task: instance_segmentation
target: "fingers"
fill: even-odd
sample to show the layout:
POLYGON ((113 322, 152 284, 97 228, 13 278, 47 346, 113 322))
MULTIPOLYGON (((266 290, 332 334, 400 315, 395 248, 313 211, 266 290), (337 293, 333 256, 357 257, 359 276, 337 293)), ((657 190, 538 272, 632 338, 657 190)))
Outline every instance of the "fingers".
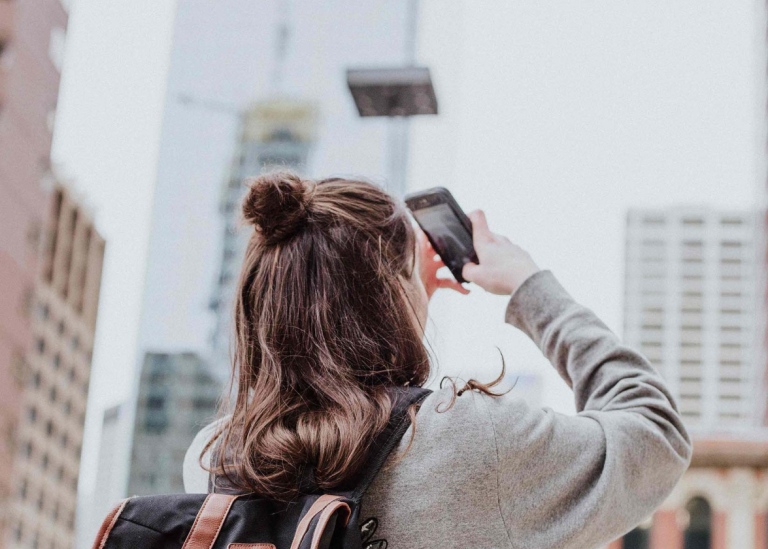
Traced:
POLYGON ((416 235, 417 245, 419 249, 423 251, 430 245, 425 233, 419 228, 415 228, 416 235))
POLYGON ((437 288, 445 288, 454 290, 464 295, 470 294, 470 291, 454 279, 449 279, 437 279, 437 288))
POLYGON ((417 237, 417 244, 418 248, 421 252, 424 257, 429 257, 430 259, 437 255, 437 254, 428 238, 424 232, 418 227, 416 235, 417 237))
POLYGON ((469 282, 473 282, 477 273, 478 269, 480 269, 479 265, 469 262, 463 266, 462 271, 462 277, 469 282))
POLYGON ((492 234, 488 226, 486 216, 482 210, 473 210, 468 216, 472 224, 473 240, 476 242, 488 241, 492 239, 492 234))

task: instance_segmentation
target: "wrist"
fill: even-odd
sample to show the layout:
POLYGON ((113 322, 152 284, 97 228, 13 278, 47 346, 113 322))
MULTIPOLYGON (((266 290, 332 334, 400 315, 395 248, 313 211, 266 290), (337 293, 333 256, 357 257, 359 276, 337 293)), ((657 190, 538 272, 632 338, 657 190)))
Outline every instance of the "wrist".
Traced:
POLYGON ((525 282, 535 274, 541 271, 539 267, 535 265, 531 265, 531 266, 518 272, 515 272, 512 278, 509 295, 513 295, 525 282))

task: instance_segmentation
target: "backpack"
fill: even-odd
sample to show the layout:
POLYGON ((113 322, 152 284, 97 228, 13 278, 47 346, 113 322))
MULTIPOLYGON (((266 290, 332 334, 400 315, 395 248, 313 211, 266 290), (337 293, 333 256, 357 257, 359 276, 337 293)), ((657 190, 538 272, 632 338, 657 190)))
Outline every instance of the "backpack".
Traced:
POLYGON ((375 517, 362 522, 359 515, 362 496, 394 447, 400 440, 410 424, 408 407, 422 403, 431 391, 415 386, 392 389, 394 404, 388 425, 374 440, 365 463, 353 486, 330 494, 315 490, 287 504, 259 497, 255 494, 240 493, 224 479, 211 476, 208 494, 179 494, 133 497, 122 501, 105 517, 92 549, 382 549, 387 547, 387 540, 372 540, 377 524, 375 517))

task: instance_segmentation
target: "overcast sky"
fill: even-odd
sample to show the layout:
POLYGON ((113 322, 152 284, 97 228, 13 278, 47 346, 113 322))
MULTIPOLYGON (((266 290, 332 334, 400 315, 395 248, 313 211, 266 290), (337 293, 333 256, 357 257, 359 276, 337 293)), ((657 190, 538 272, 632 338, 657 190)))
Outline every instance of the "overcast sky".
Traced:
MULTIPOLYGON (((485 208, 492 227, 530 251, 541 267, 551 269, 576 299, 593 309, 617 334, 622 332, 624 218, 627 208, 689 203, 730 208, 750 208, 759 197, 763 178, 765 37, 761 0, 716 0, 538 1, 422 0, 418 59, 432 69, 441 112, 438 118, 414 121, 410 171, 411 188, 447 185, 465 209, 485 208)), ((108 242, 94 360, 82 481, 89 488, 102 409, 128 397, 134 379, 135 347, 162 111, 175 3, 170 0, 137 0, 118 2, 75 0, 72 12, 53 154, 56 164, 95 212, 97 225, 108 242)), ((499 363, 494 346, 499 345, 513 370, 541 372, 545 379, 545 404, 568 411, 567 391, 524 335, 501 323, 505 301, 476 290, 470 298, 446 295, 435 298, 432 330, 441 368, 447 371, 476 371, 492 375, 499 363)))

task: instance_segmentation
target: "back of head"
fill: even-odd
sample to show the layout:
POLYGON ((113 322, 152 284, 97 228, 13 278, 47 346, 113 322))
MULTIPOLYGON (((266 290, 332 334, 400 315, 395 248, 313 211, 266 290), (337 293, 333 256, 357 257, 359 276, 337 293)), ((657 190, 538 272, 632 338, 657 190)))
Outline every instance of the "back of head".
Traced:
POLYGON ((243 205, 243 215, 255 228, 248 245, 237 289, 235 308, 236 343, 234 361, 237 394, 232 417, 222 425, 214 440, 234 458, 231 465, 215 472, 226 475, 244 489, 275 499, 289 500, 299 494, 302 473, 312 469, 317 486, 325 491, 342 485, 356 474, 366 457, 368 445, 387 423, 391 406, 387 387, 424 384, 429 373, 429 361, 401 281, 411 276, 415 250, 414 234, 403 206, 378 187, 367 182, 347 179, 304 180, 288 171, 261 176, 252 181, 243 205))

